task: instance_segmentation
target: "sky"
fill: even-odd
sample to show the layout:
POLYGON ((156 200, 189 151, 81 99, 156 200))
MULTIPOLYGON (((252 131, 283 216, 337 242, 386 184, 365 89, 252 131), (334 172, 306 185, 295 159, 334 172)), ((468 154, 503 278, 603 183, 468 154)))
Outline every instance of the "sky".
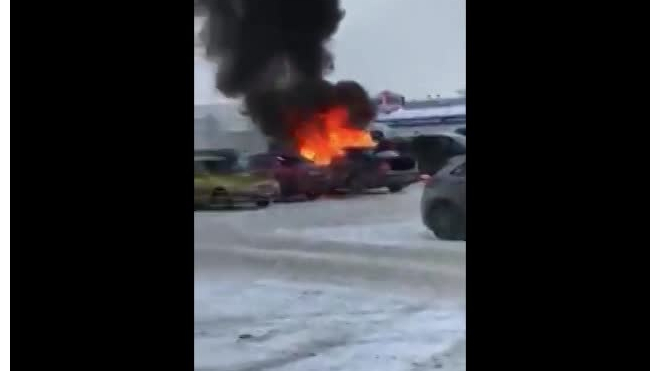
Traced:
MULTIPOLYGON (((329 46, 335 56, 335 71, 327 78, 332 81, 351 79, 358 81, 373 95, 386 89, 403 94, 407 99, 424 98, 428 95, 456 96, 456 90, 465 88, 466 81, 465 64, 465 0, 342 0, 341 5, 347 12, 329 46)), ((196 58, 195 63, 195 101, 199 103, 219 99, 213 85, 214 66, 196 58)))

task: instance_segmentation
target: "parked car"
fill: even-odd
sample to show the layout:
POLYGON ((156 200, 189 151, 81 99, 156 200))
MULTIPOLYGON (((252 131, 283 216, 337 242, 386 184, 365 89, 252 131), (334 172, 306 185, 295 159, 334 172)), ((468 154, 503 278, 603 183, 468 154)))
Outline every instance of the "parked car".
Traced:
POLYGON ((387 188, 392 192, 398 192, 407 186, 417 181, 419 176, 414 159, 408 156, 403 156, 394 150, 380 151, 370 148, 346 148, 344 156, 335 159, 329 166, 332 189, 346 189, 354 193, 359 193, 366 189, 387 188))
POLYGON ((292 196, 303 195, 312 200, 317 198, 327 191, 330 185, 327 169, 316 165, 312 162, 296 154, 274 153, 260 153, 249 157, 249 166, 250 170, 256 173, 275 178, 279 184, 281 196, 287 198, 292 196))
POLYGON ((248 204, 253 203, 260 207, 267 207, 279 194, 279 185, 275 179, 266 176, 251 174, 248 170, 246 162, 233 150, 196 153, 194 160, 194 204, 196 208, 205 207, 230 206, 238 204, 248 204))
POLYGON ((448 160, 456 156, 462 155, 466 155, 466 136, 452 132, 446 132, 439 135, 418 137, 412 140, 411 145, 411 150, 415 158, 418 162, 418 166, 421 173, 432 175, 445 166, 448 160))
POLYGON ((409 156, 415 159, 419 172, 423 174, 433 175, 446 164, 449 159, 455 156, 466 154, 466 139, 465 135, 460 133, 447 131, 433 136, 421 136, 410 138, 386 138, 382 139, 378 142, 377 149, 382 150, 386 148, 392 148, 405 156, 409 156))
POLYGON ((423 222, 438 238, 448 240, 466 240, 466 155, 451 158, 447 165, 426 181, 421 202, 421 210, 423 222))

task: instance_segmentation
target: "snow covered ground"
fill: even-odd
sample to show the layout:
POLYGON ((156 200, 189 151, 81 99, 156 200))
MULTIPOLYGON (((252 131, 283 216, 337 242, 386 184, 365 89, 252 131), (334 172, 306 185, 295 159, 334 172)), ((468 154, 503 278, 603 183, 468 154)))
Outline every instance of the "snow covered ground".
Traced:
POLYGON ((279 203, 265 209, 200 212, 195 213, 195 368, 199 370, 397 370, 465 369, 465 243, 450 243, 436 240, 421 224, 419 212, 420 186, 415 185, 398 194, 374 194, 346 197, 333 197, 305 203, 279 203))

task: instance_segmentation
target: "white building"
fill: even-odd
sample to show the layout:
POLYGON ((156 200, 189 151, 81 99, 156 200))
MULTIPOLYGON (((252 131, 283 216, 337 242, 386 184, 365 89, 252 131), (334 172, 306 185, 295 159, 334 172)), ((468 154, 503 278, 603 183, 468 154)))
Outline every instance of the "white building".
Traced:
POLYGON ((381 112, 370 126, 369 130, 373 132, 379 132, 379 134, 387 138, 411 138, 421 136, 434 136, 449 132, 453 132, 458 129, 466 127, 466 106, 464 101, 456 104, 451 104, 410 109, 403 108, 394 112, 387 114, 381 112))

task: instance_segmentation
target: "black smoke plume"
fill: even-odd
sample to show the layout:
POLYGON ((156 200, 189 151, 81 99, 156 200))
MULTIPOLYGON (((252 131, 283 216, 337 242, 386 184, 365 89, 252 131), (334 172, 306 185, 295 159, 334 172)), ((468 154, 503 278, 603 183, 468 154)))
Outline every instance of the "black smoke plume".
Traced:
POLYGON ((345 81, 333 84, 324 80, 322 76, 334 68, 333 56, 324 45, 336 31, 344 13, 339 4, 339 0, 203 0, 208 16, 203 38, 207 46, 207 55, 219 65, 215 86, 228 97, 243 97, 246 111, 267 137, 285 142, 292 138, 291 132, 310 115, 336 105, 348 106, 352 125, 363 129, 376 114, 365 91, 357 82, 345 81))

